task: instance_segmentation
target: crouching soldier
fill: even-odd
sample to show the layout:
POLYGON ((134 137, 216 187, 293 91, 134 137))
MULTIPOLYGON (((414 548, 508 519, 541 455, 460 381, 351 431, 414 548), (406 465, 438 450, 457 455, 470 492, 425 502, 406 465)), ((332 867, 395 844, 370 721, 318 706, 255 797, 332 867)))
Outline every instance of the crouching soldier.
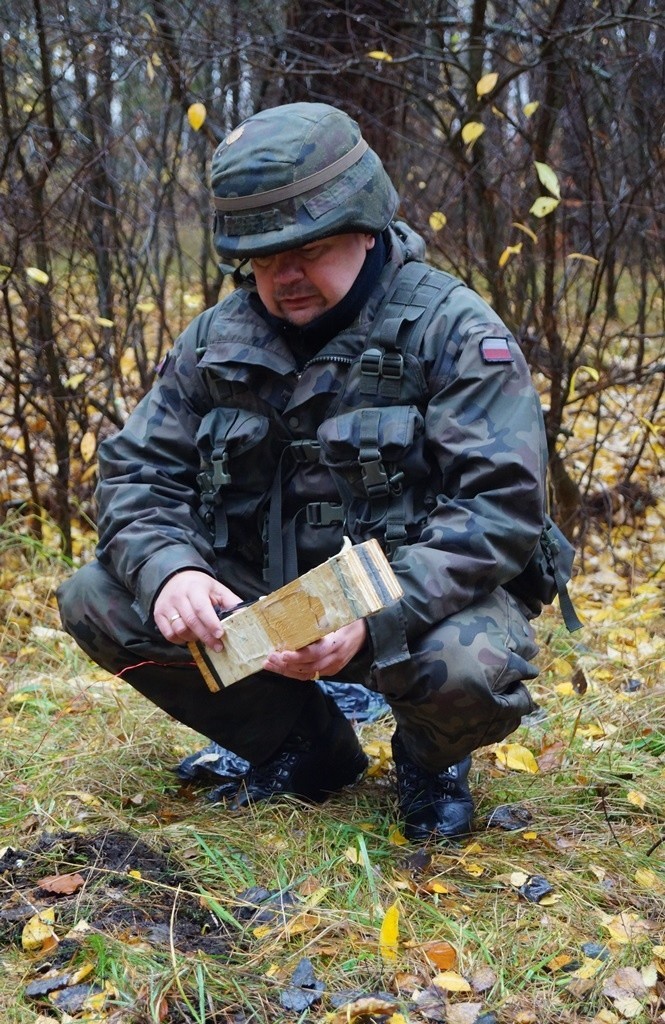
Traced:
POLYGON ((120 431, 99 447, 99 543, 96 562, 83 567, 62 586, 59 596, 63 625, 95 662, 116 673, 171 716, 249 761, 251 768, 230 800, 234 807, 286 793, 316 802, 356 780, 368 763, 350 723, 314 679, 360 683, 384 695, 395 719, 393 747, 399 801, 406 835, 416 842, 468 834, 474 809, 467 779, 474 749, 506 738, 534 706, 524 681, 535 677, 532 619, 542 607, 527 585, 543 534, 545 450, 540 404, 523 357, 508 330, 482 299, 458 280, 425 264, 423 240, 395 218, 399 198, 380 161, 347 114, 321 103, 295 103, 256 113, 229 134, 213 155, 212 174, 216 250, 235 265, 237 290, 194 320, 177 341, 152 387, 120 431), (209 692, 185 645, 196 639, 219 649, 224 636, 218 613, 273 590, 338 552, 346 535, 355 543, 378 538, 404 591, 403 598, 368 620, 359 620, 298 651, 275 652, 259 672, 217 694, 209 692))

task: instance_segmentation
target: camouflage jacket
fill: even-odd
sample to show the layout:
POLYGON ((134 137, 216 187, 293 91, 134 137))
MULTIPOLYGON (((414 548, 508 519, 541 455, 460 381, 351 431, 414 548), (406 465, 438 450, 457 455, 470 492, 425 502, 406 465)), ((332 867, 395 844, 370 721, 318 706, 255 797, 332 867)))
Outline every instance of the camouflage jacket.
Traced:
POLYGON ((135 607, 146 620, 159 589, 175 572, 192 568, 219 575, 224 558, 241 559, 261 576, 267 537, 296 536, 299 573, 337 551, 343 531, 356 542, 375 536, 388 541, 392 564, 405 592, 402 601, 369 621, 375 649, 389 635, 404 655, 409 639, 518 576, 537 547, 543 526, 545 450, 541 408, 525 360, 506 327, 476 293, 461 285, 436 310, 405 376, 405 390, 397 397, 371 399, 360 393, 358 367, 370 326, 388 286, 409 254, 403 240, 393 233, 391 253, 378 284, 355 322, 330 340, 300 371, 285 341, 254 311, 247 291, 240 289, 193 321, 178 339, 154 385, 119 432, 100 446, 98 559, 136 596, 135 607))

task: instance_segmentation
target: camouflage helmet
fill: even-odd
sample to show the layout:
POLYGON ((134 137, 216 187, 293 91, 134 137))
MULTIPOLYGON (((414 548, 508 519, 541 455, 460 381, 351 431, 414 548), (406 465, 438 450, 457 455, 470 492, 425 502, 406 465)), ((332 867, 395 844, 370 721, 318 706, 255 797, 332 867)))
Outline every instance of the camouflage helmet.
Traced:
POLYGON ((211 180, 216 213, 214 242, 217 252, 225 258, 246 258, 296 248, 323 237, 355 231, 377 234, 389 224, 398 206, 398 196, 378 156, 363 139, 358 124, 345 113, 327 104, 300 102, 268 109, 253 115, 228 134, 212 156, 211 180))

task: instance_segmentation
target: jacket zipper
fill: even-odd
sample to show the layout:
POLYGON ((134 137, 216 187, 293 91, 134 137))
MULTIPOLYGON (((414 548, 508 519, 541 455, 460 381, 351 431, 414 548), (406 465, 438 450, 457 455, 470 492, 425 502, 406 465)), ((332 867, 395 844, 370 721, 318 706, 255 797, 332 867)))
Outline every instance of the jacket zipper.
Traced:
POLYGON ((327 356, 323 355, 316 355, 306 362, 302 368, 301 372, 313 365, 317 363, 335 363, 339 365, 351 365, 353 361, 353 357, 338 355, 331 355, 327 356))

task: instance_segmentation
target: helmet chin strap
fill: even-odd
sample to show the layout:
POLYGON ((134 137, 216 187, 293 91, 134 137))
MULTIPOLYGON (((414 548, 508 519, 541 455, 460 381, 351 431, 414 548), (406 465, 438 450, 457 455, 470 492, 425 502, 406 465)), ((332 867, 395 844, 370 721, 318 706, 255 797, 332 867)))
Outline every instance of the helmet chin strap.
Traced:
POLYGON ((225 276, 231 275, 234 283, 236 287, 254 287, 254 278, 251 269, 248 273, 243 272, 244 268, 251 262, 250 257, 246 257, 236 265, 224 263, 219 263, 218 267, 221 273, 225 276))

